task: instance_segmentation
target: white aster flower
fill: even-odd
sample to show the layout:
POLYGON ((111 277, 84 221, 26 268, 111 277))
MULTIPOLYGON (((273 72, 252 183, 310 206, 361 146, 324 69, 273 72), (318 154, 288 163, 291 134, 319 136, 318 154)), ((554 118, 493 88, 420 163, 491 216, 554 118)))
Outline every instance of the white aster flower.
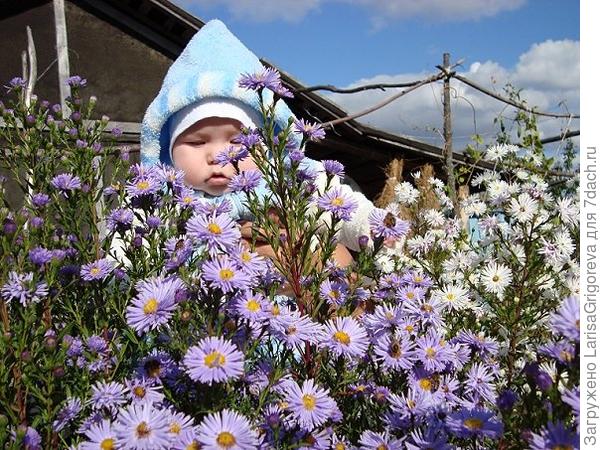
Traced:
POLYGON ((532 220, 537 211, 538 206, 538 202, 532 198, 529 194, 525 193, 521 193, 517 199, 513 198, 511 200, 508 208, 508 212, 520 223, 526 223, 532 220))
POLYGON ((485 160, 494 162, 499 161, 511 153, 515 153, 511 148, 516 146, 512 145, 502 144, 498 144, 492 146, 488 148, 484 156, 485 160))
POLYGON ((407 182, 404 182, 396 184, 395 189, 396 201, 401 204, 411 205, 416 202, 419 196, 419 192, 411 183, 407 182))
POLYGON ((444 215, 440 211, 432 209, 428 209, 423 212, 422 215, 426 223, 432 227, 440 227, 444 225, 445 219, 444 215))
POLYGON ((502 294, 507 286, 512 282, 512 272, 507 266, 494 262, 490 262, 482 272, 480 281, 486 291, 490 293, 502 294))
POLYGON ((487 184, 487 193, 489 197, 493 204, 499 204, 509 199, 509 187, 508 183, 502 180, 493 180, 487 184))
POLYGON ((469 298, 467 289, 460 283, 458 284, 449 284, 440 289, 434 291, 432 295, 436 297, 450 310, 461 310, 467 308, 469 305, 469 298))
POLYGON ((576 225, 578 221, 579 207, 573 203, 571 199, 567 197, 558 199, 556 203, 556 209, 562 222, 570 226, 576 225))
POLYGON ((391 257, 388 256, 384 254, 381 254, 376 257, 375 262, 376 267, 380 270, 385 273, 390 273, 394 271, 394 262, 391 257))

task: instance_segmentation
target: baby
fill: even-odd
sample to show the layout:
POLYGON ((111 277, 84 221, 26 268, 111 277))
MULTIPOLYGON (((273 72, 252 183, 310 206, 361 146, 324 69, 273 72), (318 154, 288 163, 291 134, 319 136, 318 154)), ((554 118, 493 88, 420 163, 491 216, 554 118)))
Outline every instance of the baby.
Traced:
MULTIPOLYGON (((227 198, 233 205, 232 218, 242 223, 242 235, 249 239, 251 233, 251 216, 238 195, 229 192, 228 185, 236 171, 231 164, 223 166, 216 162, 216 156, 225 149, 234 144, 242 128, 256 128, 262 125, 259 98, 256 92, 241 88, 238 83, 243 74, 263 72, 264 68, 257 57, 232 35, 222 22, 214 20, 209 22, 195 35, 169 70, 158 95, 150 105, 143 119, 141 137, 141 159, 143 164, 155 164, 160 162, 183 170, 185 183, 195 189, 197 195, 214 202, 227 198)), ((361 194, 353 192, 348 186, 342 185, 345 194, 353 196, 359 205, 353 219, 342 224, 338 237, 339 245, 335 256, 341 265, 347 265, 352 259, 345 247, 355 250, 359 249, 358 237, 369 234, 368 214, 375 206, 361 194)), ((293 116, 286 103, 279 99, 275 107, 275 123, 278 130, 284 129, 293 116)), ((324 185, 325 173, 321 163, 305 158, 305 164, 318 173, 316 185, 324 185)), ((239 162, 239 171, 256 168, 254 161, 249 157, 239 162)), ((272 92, 265 89, 262 96, 266 102, 272 101, 272 92)), ((264 253, 268 253, 270 248, 264 248, 264 253)))

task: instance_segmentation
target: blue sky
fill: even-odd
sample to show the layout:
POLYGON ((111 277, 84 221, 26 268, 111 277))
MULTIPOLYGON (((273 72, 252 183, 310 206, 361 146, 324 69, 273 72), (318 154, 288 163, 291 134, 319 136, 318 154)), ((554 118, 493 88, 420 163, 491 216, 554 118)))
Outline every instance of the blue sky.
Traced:
MULTIPOLYGON (((435 72, 444 52, 451 52, 452 62, 463 58, 462 74, 500 92, 504 83, 510 82, 523 89, 523 97, 542 110, 564 112, 566 103, 570 112, 579 112, 579 2, 570 0, 249 0, 178 0, 175 2, 204 21, 219 17, 252 50, 305 84, 332 84, 342 87, 371 82, 388 82, 413 80, 435 72)), ((370 124, 436 144, 440 144, 437 88, 430 88, 361 120, 370 124)), ((460 87, 459 92, 466 100, 456 100, 456 112, 463 115, 456 123, 456 135, 467 137, 475 131, 491 137, 493 133, 490 122, 504 107, 483 98, 471 90, 460 87), (477 128, 473 124, 473 112, 466 99, 475 105, 477 128)), ((363 109, 389 93, 373 93, 329 97, 348 111, 363 109)), ((563 127, 578 128, 578 122, 543 120, 541 126, 544 135, 558 134, 563 127)))

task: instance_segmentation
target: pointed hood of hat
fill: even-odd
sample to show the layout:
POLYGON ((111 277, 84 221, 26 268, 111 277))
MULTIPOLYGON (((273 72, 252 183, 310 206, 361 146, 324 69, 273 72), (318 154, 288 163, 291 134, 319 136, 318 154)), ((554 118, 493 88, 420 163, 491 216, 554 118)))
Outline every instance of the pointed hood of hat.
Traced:
MULTIPOLYGON (((257 93, 238 86, 238 82, 242 74, 256 73, 265 69, 257 57, 218 20, 211 20, 197 32, 180 55, 168 70, 159 93, 149 106, 144 116, 141 129, 141 162, 145 164, 154 164, 160 162, 172 165, 169 148, 170 142, 169 120, 174 114, 187 106, 206 99, 227 99, 234 103, 239 102, 241 106, 248 106, 260 114, 259 98, 257 93)), ((279 100, 276 106, 275 113, 276 122, 280 128, 285 128, 292 113, 283 101, 279 100)), ((272 101, 272 92, 265 90, 262 94, 266 101, 272 101)))

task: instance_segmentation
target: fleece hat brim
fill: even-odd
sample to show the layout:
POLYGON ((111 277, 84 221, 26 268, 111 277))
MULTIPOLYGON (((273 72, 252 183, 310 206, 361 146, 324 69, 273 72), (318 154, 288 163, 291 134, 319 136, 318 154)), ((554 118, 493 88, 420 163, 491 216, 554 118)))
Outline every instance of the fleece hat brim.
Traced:
POLYGON ((216 100, 208 99, 204 99, 196 103, 187 106, 174 114, 169 121, 169 132, 170 136, 169 153, 171 160, 173 145, 177 138, 184 132, 200 120, 212 117, 227 118, 236 120, 241 123, 243 127, 252 129, 257 128, 262 121, 258 113, 243 103, 228 99, 222 99, 216 100))

